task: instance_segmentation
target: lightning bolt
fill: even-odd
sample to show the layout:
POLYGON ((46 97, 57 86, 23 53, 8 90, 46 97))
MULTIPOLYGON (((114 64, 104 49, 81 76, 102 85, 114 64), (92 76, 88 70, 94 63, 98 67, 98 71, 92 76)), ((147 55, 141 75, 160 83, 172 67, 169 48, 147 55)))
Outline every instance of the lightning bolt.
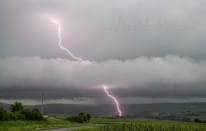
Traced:
POLYGON ((80 62, 84 64, 92 64, 92 62, 87 60, 83 60, 83 59, 74 55, 69 49, 65 48, 62 44, 62 35, 61 31, 62 33, 61 29, 61 25, 56 19, 52 18, 51 17, 51 22, 57 25, 57 29, 58 37, 59 41, 58 39, 58 45, 61 50, 66 51, 69 56, 71 56, 71 58, 73 58, 75 60, 80 62))
MULTIPOLYGON (((85 60, 81 58, 76 56, 67 48, 62 45, 62 33, 61 26, 60 22, 53 18, 51 18, 50 21, 57 26, 58 40, 58 45, 60 49, 64 51, 73 59, 80 62, 80 63, 85 64, 91 64, 94 63, 88 60, 85 60)), ((110 94, 108 90, 108 86, 104 85, 102 85, 103 88, 106 95, 113 100, 116 106, 116 108, 118 112, 118 116, 122 117, 120 116, 122 116, 122 111, 121 111, 119 103, 116 97, 110 94)))
POLYGON ((110 94, 108 90, 108 86, 104 85, 103 84, 104 91, 108 97, 109 97, 115 102, 118 113, 118 114, 121 118, 122 114, 122 112, 120 108, 119 102, 118 102, 117 98, 110 94))

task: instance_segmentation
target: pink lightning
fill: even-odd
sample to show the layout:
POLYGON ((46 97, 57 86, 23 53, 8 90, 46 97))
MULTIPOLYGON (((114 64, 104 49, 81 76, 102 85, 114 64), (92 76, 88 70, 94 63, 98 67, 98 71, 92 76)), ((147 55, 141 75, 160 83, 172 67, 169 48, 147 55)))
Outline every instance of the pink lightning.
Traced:
POLYGON ((109 93, 108 88, 106 85, 103 85, 104 90, 107 96, 109 97, 115 102, 118 113, 118 114, 121 118, 122 114, 118 100, 115 98, 117 97, 115 97, 109 93))
MULTIPOLYGON (((59 41, 58 39, 58 45, 60 49, 66 51, 73 59, 78 61, 84 64, 92 64, 92 62, 88 60, 84 60, 81 58, 76 56, 68 49, 62 45, 62 36, 61 25, 57 20, 52 18, 53 19, 50 19, 52 23, 55 23, 53 24, 57 25, 57 29, 58 37, 59 41)), ((104 85, 101 87, 103 87, 105 94, 113 100, 116 106, 118 113, 118 114, 121 118, 122 114, 119 103, 116 97, 110 94, 108 90, 108 86, 104 85)))

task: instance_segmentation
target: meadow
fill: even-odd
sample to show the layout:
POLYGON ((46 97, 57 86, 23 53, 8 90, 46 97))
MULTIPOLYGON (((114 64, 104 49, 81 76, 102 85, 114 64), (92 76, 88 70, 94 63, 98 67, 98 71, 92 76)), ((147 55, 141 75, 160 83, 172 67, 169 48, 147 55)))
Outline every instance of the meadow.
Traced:
POLYGON ((90 125, 90 123, 82 124, 78 123, 74 123, 70 122, 64 118, 57 118, 51 117, 49 118, 47 119, 49 120, 37 121, 19 121, 21 120, 15 121, 0 121, 0 131, 30 131, 37 130, 48 129, 59 128, 70 127, 79 126, 90 125))
POLYGON ((106 124, 99 129, 99 130, 104 131, 206 131, 206 124, 202 123, 186 122, 179 121, 161 120, 142 119, 97 119, 93 120, 93 123, 99 123, 106 124))
POLYGON ((91 128, 83 129, 79 129, 75 131, 206 131, 206 124, 202 123, 187 122, 177 121, 161 120, 141 119, 114 119, 98 118, 94 118, 88 123, 84 124, 76 123, 72 123, 68 121, 63 118, 50 118, 46 121, 8 121, 0 122, 0 131, 30 131, 46 129, 55 128, 70 127, 79 126, 83 126, 87 125, 91 126, 91 128))

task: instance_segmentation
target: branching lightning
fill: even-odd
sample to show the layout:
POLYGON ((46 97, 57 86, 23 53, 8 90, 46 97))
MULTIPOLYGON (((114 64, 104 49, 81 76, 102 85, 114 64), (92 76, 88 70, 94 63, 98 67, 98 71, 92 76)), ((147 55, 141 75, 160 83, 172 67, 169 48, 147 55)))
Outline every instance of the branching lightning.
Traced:
MULTIPOLYGON (((84 64, 92 64, 92 62, 88 60, 84 60, 81 58, 76 56, 68 49, 62 45, 62 34, 61 25, 58 20, 51 18, 53 19, 50 19, 53 24, 57 25, 58 41, 58 45, 60 49, 66 52, 67 52, 67 53, 71 58, 84 64)), ((118 110, 118 116, 122 117, 120 116, 122 116, 122 111, 121 111, 119 103, 116 97, 110 94, 108 90, 108 86, 104 85, 102 85, 103 88, 106 95, 113 100, 116 106, 117 112, 118 110)))

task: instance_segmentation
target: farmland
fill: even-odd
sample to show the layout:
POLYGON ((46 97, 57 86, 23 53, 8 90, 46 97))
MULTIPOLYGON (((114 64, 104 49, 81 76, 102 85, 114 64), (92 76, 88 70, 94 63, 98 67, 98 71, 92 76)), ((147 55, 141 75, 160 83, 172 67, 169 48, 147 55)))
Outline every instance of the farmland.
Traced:
POLYGON ((73 127, 79 126, 83 126, 87 125, 91 127, 87 129, 80 129, 76 131, 205 131, 206 129, 206 125, 203 123, 186 122, 180 121, 159 120, 145 119, 125 119, 99 118, 93 118, 89 123, 83 124, 76 123, 72 123, 68 121, 63 118, 52 118, 54 117, 50 118, 46 121, 5 121, 0 123, 0 131, 15 131, 38 130, 54 128, 73 127))
POLYGON ((20 120, 16 121, 1 121, 0 124, 0 131, 23 131, 34 130, 38 130, 54 128, 72 127, 76 126, 80 126, 89 125, 90 123, 85 124, 73 123, 72 123, 68 121, 63 118, 56 118, 50 117, 52 118, 48 118, 48 120, 40 121, 18 121, 20 120))
POLYGON ((206 125, 202 123, 186 122, 178 121, 160 120, 142 119, 103 119, 96 119, 92 121, 94 122, 92 123, 103 123, 106 125, 102 127, 101 126, 101 130, 106 131, 120 131, 118 130, 125 131, 205 131, 206 129, 206 125))

